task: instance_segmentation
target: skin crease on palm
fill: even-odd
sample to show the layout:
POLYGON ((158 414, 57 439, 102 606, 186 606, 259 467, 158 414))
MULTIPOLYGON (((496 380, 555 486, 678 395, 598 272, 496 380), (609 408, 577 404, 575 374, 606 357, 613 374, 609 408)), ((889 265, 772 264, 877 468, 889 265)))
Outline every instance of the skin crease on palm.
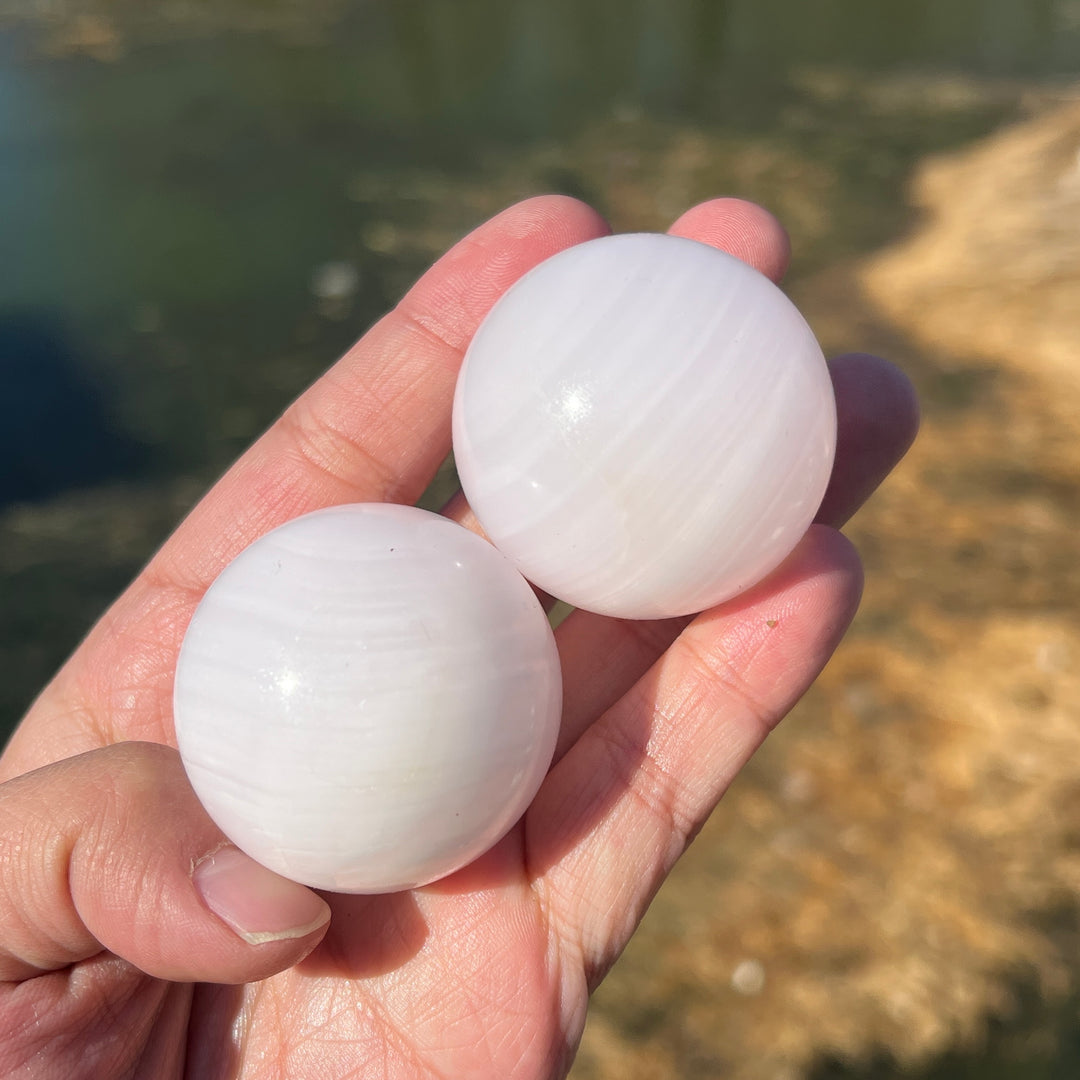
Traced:
MULTIPOLYGON (((621 952, 658 887, 753 750, 808 687, 841 638, 858 604, 862 574, 854 551, 837 530, 902 456, 918 425, 915 401, 905 377, 882 360, 854 353, 831 362, 840 418, 837 464, 818 519, 786 564, 753 591, 691 620, 633 624, 575 611, 557 631, 565 681, 564 721, 555 763, 527 815, 494 850, 449 878, 408 894, 324 897, 263 874, 249 897, 246 929, 281 931, 247 939, 208 906, 192 875, 225 841, 193 798, 173 747, 171 684, 178 646, 197 601, 221 568, 252 540, 287 519, 323 506, 355 501, 413 502, 450 449, 450 402, 462 352, 486 311, 517 277, 554 252, 610 231, 595 211, 569 198, 545 195, 510 208, 460 242, 252 447, 201 502, 43 692, 9 744, 0 773, 0 994, 0 1076, 41 1078, 228 1078, 463 1077, 514 1080, 565 1075, 584 1025, 588 996, 621 952)), ((770 214, 746 202, 720 198, 687 211, 670 231, 724 248, 778 281, 789 257, 786 235, 770 214)), ((458 496, 446 512, 468 525, 470 512, 458 496)))

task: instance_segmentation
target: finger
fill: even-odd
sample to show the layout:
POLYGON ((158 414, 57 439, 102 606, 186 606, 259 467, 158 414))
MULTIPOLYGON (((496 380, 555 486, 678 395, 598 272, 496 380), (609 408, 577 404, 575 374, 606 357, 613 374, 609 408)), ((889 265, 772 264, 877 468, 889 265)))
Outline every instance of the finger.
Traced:
POLYGON ((627 695, 591 726, 548 776, 526 818, 528 860, 565 942, 583 957, 593 985, 601 977, 630 936, 657 887, 760 742, 810 685, 838 642, 858 606, 862 575, 855 550, 837 531, 814 525, 780 572, 744 597, 699 616, 627 695))
POLYGON ((714 246, 735 256, 777 282, 783 277, 790 260, 791 249, 788 234, 779 221, 768 211, 756 204, 736 198, 717 198, 702 203, 685 212, 668 230, 673 235, 681 236, 714 246))
POLYGON ((0 770, 1 779, 121 738, 172 742, 171 679, 180 640, 197 600, 230 558, 273 526, 309 510, 346 501, 414 501, 449 451, 452 392, 463 349, 495 300, 531 266, 562 249, 609 231, 601 218, 584 204, 559 195, 521 202, 480 227, 436 263, 394 310, 377 325, 252 447, 201 502, 140 577, 97 626, 12 739, 0 770), (38 729, 38 717, 50 717, 47 733, 38 729))
POLYGON ((331 912, 319 895, 264 869, 227 843, 196 800, 175 751, 152 743, 121 743, 45 767, 0 786, 0 980, 22 980, 110 951, 150 975, 169 980, 239 983, 263 979, 299 961, 323 938, 331 912))
POLYGON ((892 363, 872 355, 855 353, 840 356, 829 362, 837 406, 837 447, 833 472, 816 520, 839 528, 858 510, 911 446, 919 427, 919 407, 915 391, 906 375, 892 363))

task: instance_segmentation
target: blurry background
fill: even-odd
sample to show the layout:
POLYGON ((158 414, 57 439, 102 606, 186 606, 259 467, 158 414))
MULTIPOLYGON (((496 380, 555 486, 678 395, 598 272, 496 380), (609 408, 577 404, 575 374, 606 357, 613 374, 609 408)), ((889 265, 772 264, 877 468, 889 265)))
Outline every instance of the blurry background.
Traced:
POLYGON ((796 255, 787 286, 829 350, 877 350, 903 364, 924 397, 925 431, 906 464, 849 528, 869 567, 866 602, 851 636, 814 690, 739 781, 656 903, 638 937, 597 997, 574 1080, 1073 1078, 1080 1074, 1080 576, 1080 0, 340 0, 0 0, 0 734, 7 730, 77 639, 224 466, 448 245, 493 212, 525 195, 556 190, 589 199, 621 230, 661 229, 692 203, 721 193, 761 200, 789 226, 796 255))

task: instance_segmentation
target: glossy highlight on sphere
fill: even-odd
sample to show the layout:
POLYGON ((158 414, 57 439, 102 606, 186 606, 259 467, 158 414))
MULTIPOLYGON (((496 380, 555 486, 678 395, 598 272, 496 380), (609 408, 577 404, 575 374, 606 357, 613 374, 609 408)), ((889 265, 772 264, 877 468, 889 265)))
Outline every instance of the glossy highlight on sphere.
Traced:
POLYGON ((831 381, 819 344, 797 309, 772 282, 737 259, 699 242, 658 234, 628 234, 597 239, 563 251, 533 269, 501 298, 474 336, 459 376, 453 418, 455 457, 463 489, 486 534, 532 583, 575 606, 616 617, 651 619, 695 613, 738 594, 764 578, 789 554, 812 521, 828 483, 835 448, 836 416, 831 381))
POLYGON ((215 822, 240 849, 282 875, 312 886, 338 892, 388 892, 427 883, 466 865, 496 843, 524 812, 546 773, 554 748, 561 713, 561 679, 555 643, 545 614, 528 584, 490 544, 444 517, 411 507, 362 503, 317 511, 276 528, 246 549, 217 578, 198 607, 183 641, 176 674, 173 712, 180 753, 195 792, 215 822))

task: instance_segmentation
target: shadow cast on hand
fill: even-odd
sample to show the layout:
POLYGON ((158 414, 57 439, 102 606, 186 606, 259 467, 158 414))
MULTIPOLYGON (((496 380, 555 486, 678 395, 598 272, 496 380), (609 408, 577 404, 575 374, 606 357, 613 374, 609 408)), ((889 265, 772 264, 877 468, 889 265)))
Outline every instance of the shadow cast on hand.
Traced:
POLYGON ((331 923, 326 935, 318 947, 297 966, 297 971, 307 976, 334 976, 355 979, 377 977, 402 967, 420 951, 428 937, 429 928, 412 891, 390 894, 370 895, 323 894, 332 909, 331 923))

